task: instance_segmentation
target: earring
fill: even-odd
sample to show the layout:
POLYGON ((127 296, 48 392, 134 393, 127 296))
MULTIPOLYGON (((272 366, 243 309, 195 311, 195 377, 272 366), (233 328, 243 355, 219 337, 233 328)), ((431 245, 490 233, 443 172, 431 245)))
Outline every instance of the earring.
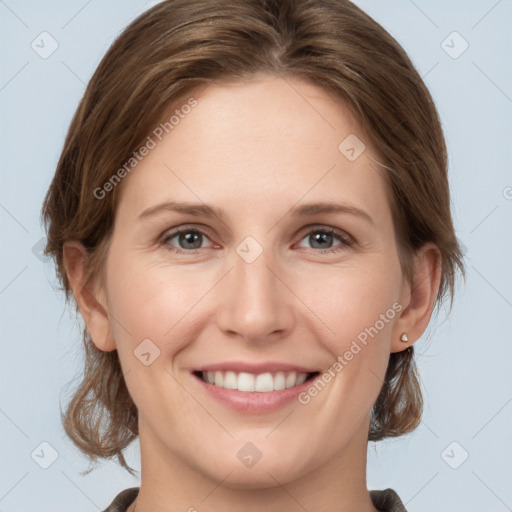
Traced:
POLYGON ((401 342, 406 343, 409 341, 409 336, 408 338, 407 332, 406 334, 405 332, 401 334, 400 339, 401 342))

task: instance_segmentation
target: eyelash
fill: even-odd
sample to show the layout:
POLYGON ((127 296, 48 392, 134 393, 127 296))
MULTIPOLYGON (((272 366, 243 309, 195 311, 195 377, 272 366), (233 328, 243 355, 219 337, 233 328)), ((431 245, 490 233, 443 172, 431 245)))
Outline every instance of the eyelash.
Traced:
MULTIPOLYGON (((319 233, 333 235, 343 244, 339 246, 325 249, 319 249, 311 248, 314 252, 322 254, 327 253, 338 252, 346 247, 353 247, 357 242, 348 234, 338 229, 330 227, 314 227, 303 236, 300 241, 314 233, 319 233)), ((196 252, 204 248, 191 249, 187 250, 170 246, 168 243, 169 240, 183 233, 191 233, 200 234, 208 239, 208 234, 200 229, 185 226, 163 234, 160 244, 165 247, 165 249, 172 253, 181 254, 196 254, 196 252)))

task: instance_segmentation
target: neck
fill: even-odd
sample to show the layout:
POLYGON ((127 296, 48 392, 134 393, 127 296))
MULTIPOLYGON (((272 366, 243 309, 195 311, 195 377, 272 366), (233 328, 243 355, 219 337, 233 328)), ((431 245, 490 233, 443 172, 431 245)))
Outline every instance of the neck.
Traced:
MULTIPOLYGON (((326 461, 322 460, 317 467, 300 472, 295 478, 288 478, 289 472, 279 473, 273 465, 261 466, 257 485, 252 481, 241 482, 240 477, 235 475, 236 471, 231 472, 218 479, 191 465, 176 453, 163 446, 150 429, 140 429, 141 463, 141 482, 138 498, 126 512, 164 512, 185 511, 196 512, 206 506, 210 512, 223 512, 241 510, 248 512, 258 512, 262 510, 273 512, 302 509, 312 511, 321 510, 343 512, 357 510, 361 512, 378 512, 372 502, 366 486, 366 461, 367 451, 366 426, 361 427, 341 452, 335 453, 326 461)), ((250 471, 255 476, 256 465, 250 471)))

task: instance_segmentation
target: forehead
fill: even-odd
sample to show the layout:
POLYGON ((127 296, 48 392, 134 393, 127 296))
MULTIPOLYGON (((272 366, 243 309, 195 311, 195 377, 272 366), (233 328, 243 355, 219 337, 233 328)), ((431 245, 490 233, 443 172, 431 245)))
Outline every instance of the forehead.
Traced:
POLYGON ((168 199, 211 203, 224 208, 257 208, 279 203, 290 206, 306 196, 309 200, 319 193, 325 199, 334 201, 340 198, 357 203, 371 202, 378 208, 385 199, 385 184, 380 170, 374 162, 372 148, 353 113, 342 101, 323 89, 300 79, 263 76, 256 80, 230 83, 216 83, 194 90, 178 99, 163 118, 163 123, 150 134, 154 146, 123 181, 123 196, 119 210, 123 209, 134 215, 159 202, 168 199))

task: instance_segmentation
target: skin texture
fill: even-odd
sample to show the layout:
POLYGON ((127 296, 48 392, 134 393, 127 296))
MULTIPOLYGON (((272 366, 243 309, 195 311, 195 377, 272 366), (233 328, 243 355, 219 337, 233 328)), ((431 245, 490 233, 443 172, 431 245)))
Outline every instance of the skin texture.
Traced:
POLYGON ((139 412, 141 456, 141 489, 136 504, 136 512, 197 510, 220 511, 375 511, 366 488, 366 456, 370 411, 382 385, 390 353, 407 348, 399 339, 402 332, 409 333, 409 345, 419 339, 429 321, 440 280, 436 247, 428 244, 418 254, 414 284, 407 283, 400 268, 383 168, 377 165, 378 158, 354 116, 342 102, 320 88, 302 80, 261 75, 252 81, 213 85, 186 95, 171 111, 193 95, 199 102, 124 180, 103 282, 83 283, 84 249, 75 241, 65 245, 66 268, 88 329, 97 348, 109 351, 117 348, 128 388, 139 412), (307 406, 295 401, 279 410, 263 414, 246 414, 230 409, 207 395, 191 372, 202 365, 228 361, 280 361, 320 370, 329 368, 363 330, 371 326, 398 301, 402 308, 307 406), (222 219, 166 211, 145 219, 137 218, 146 209, 168 200, 204 203, 224 210, 222 219), (365 210, 372 222, 346 212, 293 217, 289 210, 304 203, 327 201, 343 203, 365 210), (201 248, 192 250, 169 230, 184 225, 205 231, 201 248), (338 228, 356 240, 351 247, 335 237, 328 239, 324 251, 310 234, 327 227, 338 228), (337 147, 352 132, 367 145, 365 151, 351 163, 337 147), (160 349, 160 356, 147 367, 133 355, 138 345, 148 337, 160 349), (248 235, 254 238, 264 251, 253 263, 247 263, 235 250, 248 235), (250 469, 240 462, 236 453, 249 441, 261 451, 263 457, 250 469), (181 249, 183 254, 172 253, 170 248, 181 249))

